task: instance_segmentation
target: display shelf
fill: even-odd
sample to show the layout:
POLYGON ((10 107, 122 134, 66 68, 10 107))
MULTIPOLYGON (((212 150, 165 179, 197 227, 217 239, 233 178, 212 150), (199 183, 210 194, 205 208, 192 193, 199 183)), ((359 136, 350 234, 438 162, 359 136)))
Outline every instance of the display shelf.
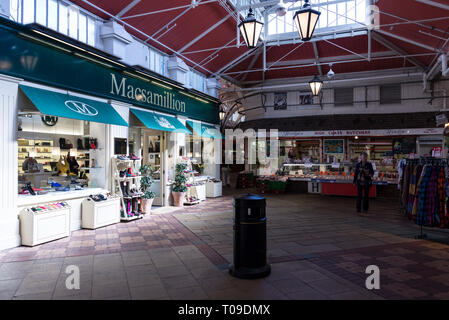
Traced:
POLYGON ((123 189, 126 188, 126 192, 129 192, 129 185, 133 182, 139 190, 141 176, 140 175, 132 177, 120 177, 120 171, 126 170, 130 168, 137 173, 136 162, 140 160, 125 159, 123 160, 113 156, 111 162, 112 170, 111 170, 113 186, 112 189, 112 193, 120 197, 121 209, 121 221, 126 222, 142 218, 142 215, 140 207, 141 203, 141 195, 135 195, 130 197, 123 194, 123 189), (128 216, 132 212, 138 212, 141 216, 128 216))

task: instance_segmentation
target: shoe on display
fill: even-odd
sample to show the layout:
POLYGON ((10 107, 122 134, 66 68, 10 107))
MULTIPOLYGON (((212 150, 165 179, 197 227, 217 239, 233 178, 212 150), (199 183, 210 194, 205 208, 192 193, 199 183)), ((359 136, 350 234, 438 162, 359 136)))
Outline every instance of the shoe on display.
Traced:
POLYGON ((35 195, 36 195, 36 193, 33 188, 31 184, 32 183, 27 183, 24 188, 30 193, 28 194, 35 195))
POLYGON ((132 153, 131 155, 130 153, 130 157, 129 155, 130 159, 135 160, 140 160, 140 157, 139 157, 132 153))
POLYGON ((70 191, 70 187, 68 186, 64 187, 56 187, 55 190, 58 191, 63 191, 65 192, 70 191))
POLYGON ((98 194, 98 199, 99 197, 100 201, 104 201, 108 199, 102 194, 98 194))
POLYGON ((75 190, 84 190, 84 188, 80 185, 76 185, 75 188, 75 190))

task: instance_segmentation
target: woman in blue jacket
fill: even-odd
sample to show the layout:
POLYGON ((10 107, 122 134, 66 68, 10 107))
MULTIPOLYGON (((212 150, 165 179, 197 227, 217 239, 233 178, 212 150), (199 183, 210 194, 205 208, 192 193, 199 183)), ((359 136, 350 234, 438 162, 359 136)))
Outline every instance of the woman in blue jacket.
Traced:
POLYGON ((363 211, 367 212, 369 208, 369 192, 372 185, 372 179, 374 172, 372 164, 368 160, 368 155, 366 152, 362 152, 361 157, 361 161, 357 163, 355 170, 354 179, 353 183, 357 186, 357 202, 356 204, 357 212, 361 213, 362 205, 362 198, 363 200, 363 211))

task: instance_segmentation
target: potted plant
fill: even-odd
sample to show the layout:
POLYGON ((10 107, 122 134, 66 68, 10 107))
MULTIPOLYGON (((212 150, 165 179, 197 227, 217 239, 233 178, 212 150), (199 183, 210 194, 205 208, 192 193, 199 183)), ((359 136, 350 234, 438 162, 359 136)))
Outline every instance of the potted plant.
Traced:
POLYGON ((187 178, 185 172, 187 165, 184 163, 178 163, 176 166, 175 179, 172 190, 172 194, 174 202, 174 206, 178 207, 183 206, 184 203, 185 193, 187 190, 186 184, 187 178))
POLYGON ((155 194, 154 192, 150 190, 151 186, 153 183, 153 177, 154 169, 148 164, 146 164, 141 166, 139 170, 141 174, 140 188, 143 193, 142 198, 142 212, 150 214, 151 210, 151 208, 155 194))

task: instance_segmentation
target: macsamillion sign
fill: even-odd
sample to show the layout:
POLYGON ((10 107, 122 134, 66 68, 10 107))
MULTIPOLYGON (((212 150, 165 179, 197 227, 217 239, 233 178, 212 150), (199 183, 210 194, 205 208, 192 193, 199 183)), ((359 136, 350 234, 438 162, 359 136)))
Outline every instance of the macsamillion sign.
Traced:
POLYGON ((162 93, 154 92, 151 87, 144 87, 134 86, 126 81, 129 79, 125 77, 117 77, 115 74, 111 73, 111 87, 110 94, 129 99, 134 100, 137 102, 153 105, 181 113, 186 113, 186 103, 178 99, 175 94, 167 90, 168 91, 163 90, 162 93))
POLYGON ((219 108, 218 101, 206 100, 195 94, 164 81, 154 80, 140 76, 137 72, 116 67, 86 53, 79 52, 75 49, 62 43, 56 43, 41 34, 29 30, 29 28, 0 17, 0 73, 34 82, 108 99, 121 101, 126 103, 161 112, 184 116, 193 119, 215 124, 219 124, 219 108))

